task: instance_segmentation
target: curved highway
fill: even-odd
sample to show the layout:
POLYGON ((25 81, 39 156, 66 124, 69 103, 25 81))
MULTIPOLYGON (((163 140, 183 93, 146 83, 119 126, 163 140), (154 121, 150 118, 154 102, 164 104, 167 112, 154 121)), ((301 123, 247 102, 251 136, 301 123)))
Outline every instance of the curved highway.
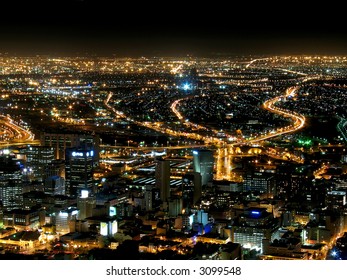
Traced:
POLYGON ((15 123, 10 117, 6 116, 0 115, 0 122, 1 128, 4 132, 2 138, 0 142, 0 147, 24 145, 27 144, 39 144, 37 143, 39 142, 34 140, 34 135, 28 130, 15 123))
MULTIPOLYGON (((253 143, 269 139, 278 136, 285 134, 292 133, 304 127, 306 121, 305 116, 282 109, 275 106, 275 104, 283 99, 287 98, 290 96, 294 96, 299 87, 291 87, 286 90, 284 95, 278 96, 274 98, 268 100, 263 103, 263 108, 273 113, 281 115, 285 117, 290 118, 294 121, 292 126, 288 126, 284 128, 278 128, 277 131, 263 135, 261 135, 253 139, 249 139, 244 141, 246 143, 253 143)), ((177 108, 177 106, 180 104, 178 103, 184 99, 178 99, 173 102, 170 107, 172 111, 177 117, 181 122, 184 118, 177 108)), ((197 127, 201 129, 209 130, 216 134, 218 133, 218 131, 209 129, 198 124, 192 123, 187 121, 186 124, 192 127, 197 127)), ((208 142, 208 138, 213 139, 209 142, 222 142, 217 138, 213 138, 201 136, 203 140, 205 137, 205 142, 208 142)), ((227 143, 223 140, 224 144, 227 143)), ((189 97, 185 98, 188 99, 189 97)))
MULTIPOLYGON (((108 104, 112 97, 112 92, 107 97, 104 103, 107 108, 113 112, 119 117, 123 118, 140 126, 146 127, 162 133, 178 137, 179 136, 196 140, 201 140, 208 144, 213 144, 222 145, 229 144, 225 141, 221 140, 217 137, 218 130, 210 129, 199 124, 197 124, 184 120, 184 117, 177 108, 182 98, 174 101, 170 107, 172 111, 176 116, 184 125, 193 129, 206 130, 212 132, 213 136, 204 136, 198 133, 192 132, 178 131, 158 123, 144 122, 137 121, 127 116, 122 112, 118 111, 108 104)), ((299 87, 298 86, 289 88, 285 91, 285 94, 268 100, 263 103, 263 108, 275 114, 278 114, 293 120, 293 124, 286 127, 280 128, 273 132, 250 139, 244 140, 243 144, 251 143, 255 143, 285 134, 292 133, 304 127, 306 120, 305 116, 301 115, 300 114, 276 107, 275 104, 282 101, 290 96, 294 96, 299 87)), ((230 137, 230 134, 225 136, 230 137)))
POLYGON ((288 88, 283 96, 279 96, 268 100, 263 103, 263 107, 267 110, 273 113, 284 116, 284 117, 291 118, 294 122, 292 126, 288 126, 284 128, 279 128, 273 133, 271 133, 248 140, 247 142, 252 143, 261 141, 265 140, 285 134, 292 133, 304 127, 306 120, 305 116, 279 108, 275 106, 276 103, 281 101, 281 100, 290 96, 294 96, 299 87, 292 87, 288 88))

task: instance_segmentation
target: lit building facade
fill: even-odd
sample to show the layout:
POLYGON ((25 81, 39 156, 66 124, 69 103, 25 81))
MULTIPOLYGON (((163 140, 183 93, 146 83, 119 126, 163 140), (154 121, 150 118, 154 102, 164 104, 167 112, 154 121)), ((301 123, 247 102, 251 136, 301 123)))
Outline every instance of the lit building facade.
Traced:
POLYGON ((93 173, 94 159, 95 153, 93 150, 85 149, 72 148, 66 150, 65 177, 66 175, 66 194, 72 197, 76 197, 80 195, 82 190, 87 190, 90 194, 94 194, 93 177, 93 173))
POLYGON ((262 208, 252 208, 254 207, 246 209, 234 222, 234 224, 232 227, 231 238, 233 243, 240 243, 243 247, 252 249, 253 248, 257 249, 262 251, 262 241, 264 238, 268 239, 272 241, 275 237, 277 231, 279 227, 279 223, 278 219, 275 219, 271 213, 266 212, 266 209, 262 208))
POLYGON ((46 166, 51 163, 54 159, 54 148, 49 146, 30 146, 25 149, 26 161, 26 168, 32 170, 32 173, 35 180, 43 181, 44 179, 46 166))
POLYGON ((244 181, 244 185, 243 190, 246 191, 255 191, 264 194, 268 197, 271 197, 276 194, 275 183, 275 178, 272 174, 257 172, 253 172, 255 173, 248 174, 245 176, 244 181))
POLYGON ((79 209, 79 213, 78 218, 81 220, 83 220, 93 215, 93 210, 96 206, 96 200, 95 196, 89 196, 89 194, 87 190, 82 190, 81 194, 77 199, 77 208, 79 209))
POLYGON ((44 223, 44 212, 37 210, 28 210, 14 209, 16 210, 6 211, 3 214, 3 220, 4 226, 9 227, 15 227, 23 230, 36 229, 43 225, 44 223))
POLYGON ((98 135, 75 134, 69 133, 42 133, 40 141, 42 146, 49 146, 54 148, 55 152, 55 159, 65 159, 65 150, 69 148, 78 147, 85 147, 86 149, 90 149, 94 150, 96 158, 98 161, 100 144, 100 139, 98 135))
POLYGON ((9 156, 0 157, 0 203, 4 210, 10 210, 14 209, 21 208, 23 203, 23 199, 22 195, 23 191, 22 174, 21 170, 20 165, 15 162, 13 157, 9 156))
POLYGON ((65 233, 70 231, 69 223, 72 221, 76 220, 78 216, 78 209, 75 207, 68 207, 67 209, 59 211, 60 212, 55 213, 55 219, 56 231, 59 232, 65 233))

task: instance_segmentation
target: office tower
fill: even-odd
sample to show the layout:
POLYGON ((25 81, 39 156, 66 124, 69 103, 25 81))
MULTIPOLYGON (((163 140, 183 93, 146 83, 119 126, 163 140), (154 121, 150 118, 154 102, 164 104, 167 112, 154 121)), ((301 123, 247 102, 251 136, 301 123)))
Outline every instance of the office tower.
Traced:
POLYGON ((55 159, 65 159, 65 150, 69 148, 78 147, 83 147, 86 149, 92 149, 95 154, 96 163, 98 162, 99 156, 100 143, 100 139, 98 135, 87 135, 83 134, 63 133, 42 133, 40 141, 42 146, 49 146, 55 148, 55 159))
POLYGON ((171 217, 175 217, 175 219, 178 215, 182 214, 183 206, 183 202, 182 198, 178 197, 174 197, 169 200, 168 209, 169 207, 169 216, 171 217))
POLYGON ((333 191, 328 191, 326 195, 326 200, 325 202, 328 209, 335 210, 343 210, 346 204, 346 191, 332 190, 333 191))
POLYGON ((273 217, 271 213, 266 212, 265 208, 250 207, 250 208, 244 210, 244 212, 238 218, 234 220, 234 223, 232 227, 232 232, 231 241, 235 243, 239 243, 243 246, 246 246, 251 249, 256 248, 260 248, 262 252, 262 240, 265 238, 273 241, 276 233, 279 227, 279 221, 273 217))
POLYGON ((170 196, 170 161, 161 158, 157 158, 156 160, 155 177, 156 182, 155 183, 156 187, 160 190, 160 198, 163 203, 167 201, 170 196))
POLYGON ((23 191, 22 178, 22 174, 20 166, 15 162, 15 158, 9 155, 5 155, 0 157, 0 206, 5 210, 10 210, 22 207, 23 199, 22 195, 23 191))
POLYGON ((144 186, 144 193, 145 207, 146 211, 150 211, 154 210, 158 207, 160 206, 160 190, 156 188, 152 185, 148 185, 144 186))
POLYGON ((66 156, 65 154, 66 161, 65 165, 66 187, 66 194, 71 197, 76 197, 80 195, 82 190, 88 190, 90 194, 94 194, 93 183, 93 174, 94 156, 95 154, 93 150, 89 150, 80 148, 71 148, 66 150, 66 156))
POLYGON ((44 178, 48 178, 54 176, 62 177, 65 178, 65 164, 63 160, 54 160, 52 161, 46 165, 44 171, 44 178))
POLYGON ((185 174, 184 174, 182 178, 182 188, 183 208, 192 207, 198 202, 201 197, 202 193, 202 188, 201 177, 200 173, 196 172, 190 172, 185 174))
POLYGON ((44 192, 48 194, 57 195, 65 195, 65 182, 64 178, 57 176, 53 176, 46 178, 44 182, 44 192))
POLYGON ((28 146, 25 150, 24 152, 26 157, 26 168, 32 170, 33 178, 40 181, 44 180, 45 170, 46 166, 51 163, 54 159, 54 149, 53 147, 45 146, 28 146))
POLYGON ((211 150, 204 149, 200 149, 198 150, 193 150, 193 164, 194 172, 196 172, 200 173, 201 177, 201 182, 202 186, 206 185, 209 182, 213 180, 213 172, 214 162, 213 151, 211 150))
POLYGON ((194 218, 194 222, 202 224, 204 227, 208 222, 208 213, 203 210, 198 210, 195 214, 194 218))
POLYGON ((94 196, 90 196, 88 191, 86 190, 82 190, 81 194, 77 199, 77 207, 79 210, 79 212, 78 219, 82 220, 92 216, 93 214, 93 210, 96 206, 96 197, 94 196))
POLYGON ((78 213, 79 212, 77 208, 75 207, 67 207, 69 208, 60 211, 56 213, 55 218, 56 219, 55 223, 56 227, 56 231, 59 233, 66 233, 70 231, 69 225, 70 221, 73 221, 77 219, 78 213))
POLYGON ((276 193, 275 178, 273 174, 257 172, 251 172, 253 173, 248 173, 245 177, 243 185, 244 185, 243 191, 255 191, 266 195, 267 198, 272 197, 277 194, 276 193))

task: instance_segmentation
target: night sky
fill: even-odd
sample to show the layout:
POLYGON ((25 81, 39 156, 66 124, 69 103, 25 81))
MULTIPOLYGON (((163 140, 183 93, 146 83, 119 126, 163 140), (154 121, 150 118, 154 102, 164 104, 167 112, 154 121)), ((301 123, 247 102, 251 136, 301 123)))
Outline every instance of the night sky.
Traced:
POLYGON ((261 3, 256 5, 245 1, 228 7, 217 1, 210 1, 208 5, 198 3, 188 6, 186 1, 164 1, 158 13, 157 5, 147 1, 140 4, 130 1, 122 1, 52 0, 47 2, 37 1, 18 2, 13 1, 2 10, 4 16, 0 18, 0 52, 16 55, 34 55, 38 54, 55 55, 113 55, 120 56, 185 55, 201 56, 224 55, 314 54, 347 54, 347 25, 344 21, 344 8, 332 4, 327 7, 315 7, 305 8, 293 2, 287 5, 283 2, 274 9, 261 3))

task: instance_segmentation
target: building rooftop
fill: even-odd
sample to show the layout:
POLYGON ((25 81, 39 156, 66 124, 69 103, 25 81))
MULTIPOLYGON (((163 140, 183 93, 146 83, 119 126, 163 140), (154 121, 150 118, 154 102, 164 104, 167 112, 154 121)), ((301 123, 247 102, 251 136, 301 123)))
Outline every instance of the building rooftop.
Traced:
POLYGON ((19 240, 28 241, 34 241, 39 239, 40 233, 37 231, 21 231, 7 237, 3 238, 4 240, 21 241, 19 240))

